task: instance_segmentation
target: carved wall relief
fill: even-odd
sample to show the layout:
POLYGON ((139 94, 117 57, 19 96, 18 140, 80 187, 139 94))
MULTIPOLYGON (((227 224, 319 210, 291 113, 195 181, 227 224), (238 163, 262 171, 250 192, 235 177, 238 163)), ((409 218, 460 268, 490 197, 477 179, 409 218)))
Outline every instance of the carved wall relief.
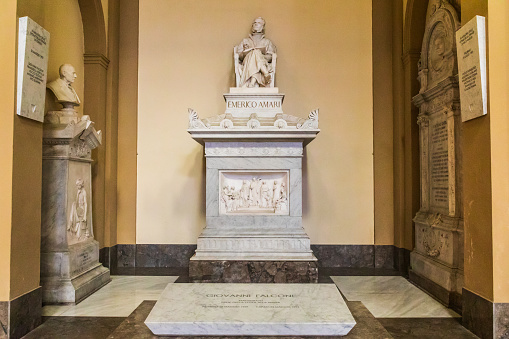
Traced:
POLYGON ((76 182, 76 195, 73 200, 68 222, 67 231, 70 239, 70 243, 74 243, 82 241, 87 239, 93 237, 93 232, 87 219, 88 212, 87 193, 85 189, 84 181, 80 178, 76 182))
POLYGON ((219 190, 219 210, 220 214, 264 214, 289 215, 289 175, 288 171, 265 171, 261 172, 231 171, 220 171, 219 190))

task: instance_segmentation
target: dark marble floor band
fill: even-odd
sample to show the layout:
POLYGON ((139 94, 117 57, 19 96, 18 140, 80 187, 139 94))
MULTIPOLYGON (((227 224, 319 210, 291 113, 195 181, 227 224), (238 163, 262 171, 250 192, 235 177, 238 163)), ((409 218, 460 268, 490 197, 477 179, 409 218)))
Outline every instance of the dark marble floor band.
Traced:
POLYGON ((449 291, 434 282, 410 269, 409 271, 409 280, 415 284, 429 293, 446 306, 452 309, 459 314, 463 313, 462 312, 462 298, 461 294, 452 292, 449 291))
POLYGON ((41 323, 42 301, 42 288, 40 287, 34 290, 16 298, 10 301, 0 302, 0 338, 20 338, 37 327, 41 323))
POLYGON ((189 281, 194 282, 236 283, 314 283, 318 282, 318 270, 316 261, 197 261, 190 261, 189 268, 189 281))
POLYGON ((61 316, 57 317, 43 317, 43 324, 25 336, 24 339, 74 339, 78 338, 83 339, 91 339, 106 338, 117 329, 126 318, 122 317, 67 317, 61 316))
MULTIPOLYGON (((318 261, 319 267, 365 268, 397 268, 406 274, 408 269, 410 251, 390 245, 310 245, 318 261)), ((188 267, 190 258, 196 249, 196 245, 166 244, 121 244, 111 247, 101 249, 101 262, 106 263, 113 274, 120 274, 112 267, 116 267, 126 272, 125 268, 158 267, 188 267)))

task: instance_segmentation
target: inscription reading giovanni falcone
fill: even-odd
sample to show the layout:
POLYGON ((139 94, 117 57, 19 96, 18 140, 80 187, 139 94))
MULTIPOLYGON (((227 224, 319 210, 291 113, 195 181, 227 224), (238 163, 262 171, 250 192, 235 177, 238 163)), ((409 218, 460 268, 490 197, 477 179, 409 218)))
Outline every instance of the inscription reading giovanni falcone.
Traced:
POLYGON ((253 294, 235 294, 222 293, 218 294, 206 294, 205 297, 207 302, 200 305, 205 308, 279 308, 299 308, 299 306, 291 303, 296 296, 292 294, 265 294, 261 293, 253 294))
POLYGON ((448 165, 448 154, 447 143, 448 139, 447 130, 447 121, 443 121, 432 124, 431 135, 431 160, 430 158, 431 166, 431 202, 439 206, 447 207, 448 199, 448 178, 449 174, 448 165))

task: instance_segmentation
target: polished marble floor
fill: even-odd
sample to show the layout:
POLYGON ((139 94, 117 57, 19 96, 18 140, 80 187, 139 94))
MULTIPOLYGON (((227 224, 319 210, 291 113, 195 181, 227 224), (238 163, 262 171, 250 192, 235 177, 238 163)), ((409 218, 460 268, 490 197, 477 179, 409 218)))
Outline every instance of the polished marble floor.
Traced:
MULTIPOLYGON (((357 323, 353 330, 344 338, 477 338, 461 325, 461 319, 458 314, 445 307, 394 271, 372 270, 322 270, 320 283, 335 283, 343 295, 349 308, 357 323)), ((29 334, 24 338, 156 338, 145 325, 144 321, 167 284, 187 282, 186 276, 112 276, 112 282, 76 306, 43 306, 43 324, 29 334)))
POLYGON ((43 306, 42 313, 43 316, 91 317, 127 317, 145 300, 157 300, 167 285, 174 282, 179 277, 175 276, 112 276, 112 281, 108 284, 92 295, 78 304, 73 306, 43 306))

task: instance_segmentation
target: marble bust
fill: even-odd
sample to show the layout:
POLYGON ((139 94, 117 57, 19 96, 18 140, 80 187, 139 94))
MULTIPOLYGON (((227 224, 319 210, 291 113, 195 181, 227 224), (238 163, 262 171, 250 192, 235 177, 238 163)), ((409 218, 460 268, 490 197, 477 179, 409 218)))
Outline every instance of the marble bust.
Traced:
POLYGON ((265 20, 259 16, 253 21, 252 25, 251 34, 238 45, 234 47, 234 56, 236 79, 236 86, 245 88, 262 87, 274 87, 274 79, 276 67, 276 47, 269 39, 265 38, 265 20))
POLYGON ((64 64, 59 67, 59 74, 60 78, 47 84, 47 88, 50 89, 56 98, 56 102, 62 104, 64 108, 72 108, 75 106, 79 106, 81 102, 76 92, 72 86, 72 84, 75 80, 77 76, 75 70, 73 66, 69 64, 64 64))

